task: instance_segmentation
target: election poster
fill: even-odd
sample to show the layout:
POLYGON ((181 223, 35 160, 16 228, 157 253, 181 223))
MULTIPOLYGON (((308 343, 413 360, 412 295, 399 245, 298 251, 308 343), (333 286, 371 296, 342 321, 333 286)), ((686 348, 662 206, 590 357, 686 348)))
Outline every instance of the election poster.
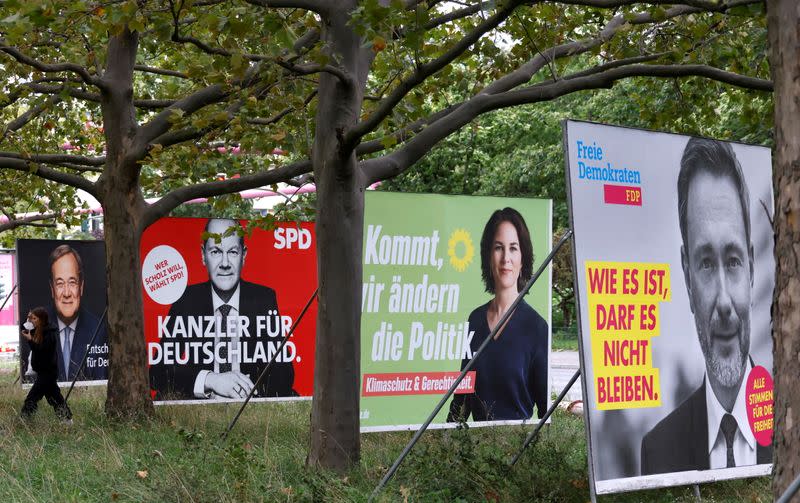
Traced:
POLYGON ((768 148, 708 139, 567 120, 564 127, 569 200, 574 240, 574 260, 580 331, 580 351, 588 437, 590 476, 595 494, 695 483, 770 474, 772 459, 773 377, 770 311, 774 284, 772 163, 768 148))
MULTIPOLYGON (((534 199, 367 192, 364 231, 363 264, 360 407, 361 431, 416 430, 428 417, 508 307, 551 249, 551 201, 534 199)), ((550 407, 551 271, 547 269, 470 371, 430 427, 435 428, 454 427, 461 422, 479 426, 535 421, 550 407)))
MULTIPOLYGON (((78 384, 104 384, 108 377, 109 353, 107 330, 105 317, 106 297, 105 244, 100 241, 19 239, 16 243, 17 256, 20 321, 24 321, 29 311, 36 307, 44 307, 48 314, 49 325, 58 330, 57 362, 59 384, 68 385, 77 377, 78 384)), ((22 383, 31 383, 36 379, 29 365, 29 347, 20 334, 20 358, 22 383)))
POLYGON ((141 242, 142 279, 145 335, 152 395, 156 403, 201 403, 243 401, 254 388, 253 400, 284 400, 311 396, 313 389, 314 345, 316 329, 316 300, 311 304, 301 321, 297 319, 316 291, 316 246, 313 223, 278 223, 273 230, 247 229, 247 221, 222 218, 162 218, 146 229, 141 242), (274 360, 260 383, 259 378, 270 361, 274 360))
POLYGON ((0 305, 5 303, 0 311, 0 325, 5 326, 12 325, 16 325, 16 305, 14 291, 15 284, 14 271, 14 255, 9 253, 0 253, 0 305))

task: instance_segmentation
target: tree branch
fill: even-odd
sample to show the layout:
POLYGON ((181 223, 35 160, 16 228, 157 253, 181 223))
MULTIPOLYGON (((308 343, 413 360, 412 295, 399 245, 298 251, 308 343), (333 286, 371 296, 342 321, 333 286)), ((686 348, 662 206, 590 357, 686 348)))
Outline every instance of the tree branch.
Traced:
MULTIPOLYGON (((626 19, 621 15, 613 17, 595 36, 555 46, 539 53, 515 71, 499 79, 482 90, 480 94, 496 94, 510 90, 529 81, 533 75, 555 59, 583 53, 592 49, 611 39, 627 23, 636 25, 657 22, 649 13, 642 13, 626 19)), ((442 119, 465 103, 463 102, 444 109, 424 119, 419 120, 391 134, 399 143, 403 143, 425 127, 442 119)), ((616 67, 653 61, 669 53, 650 54, 615 61, 570 75, 569 78, 596 74, 616 67)), ((386 150, 381 138, 359 144, 356 150, 357 155, 362 156, 386 150)), ((658 20, 701 12, 697 7, 677 6, 667 10, 666 14, 658 20)))
POLYGON ((569 5, 576 5, 601 8, 615 8, 639 4, 648 4, 657 6, 664 5, 675 5, 680 4, 711 12, 724 12, 730 9, 738 6, 764 3, 764 0, 730 0, 726 1, 712 0, 557 0, 557 3, 569 5))
POLYGON ((28 172, 34 175, 57 183, 71 186, 85 191, 100 201, 101 199, 100 195, 94 183, 80 176, 62 172, 42 165, 32 161, 7 157, 0 157, 0 169, 9 169, 24 172, 28 172))
MULTIPOLYGON (((483 89, 480 93, 487 94, 495 94, 508 91, 529 82, 534 75, 545 66, 557 59, 587 52, 609 41, 627 24, 635 25, 651 23, 657 21, 650 13, 642 13, 634 16, 627 21, 623 15, 618 15, 612 18, 595 36, 554 46, 538 53, 534 57, 514 71, 500 78, 483 89)), ((698 8, 683 6, 676 6, 667 10, 664 16, 658 20, 669 19, 680 16, 700 12, 698 8)))
POLYGON ((693 76, 703 77, 740 87, 763 91, 772 91, 773 86, 770 81, 736 74, 705 65, 651 65, 635 64, 622 67, 612 67, 603 72, 580 76, 570 76, 559 81, 542 83, 523 89, 510 91, 494 95, 480 94, 467 101, 450 114, 430 125, 406 143, 403 147, 384 157, 362 161, 361 166, 368 184, 395 176, 403 172, 425 155, 434 145, 478 116, 487 112, 518 105, 552 100, 561 96, 579 91, 612 87, 617 80, 633 77, 652 77, 673 78, 693 76))
POLYGON ((171 125, 170 118, 176 113, 190 114, 204 107, 221 101, 228 97, 231 91, 218 84, 213 84, 175 102, 154 117, 148 122, 140 127, 139 131, 139 135, 142 141, 146 144, 152 143, 153 140, 164 134, 170 129, 171 125))
POLYGON ((138 64, 134 66, 134 70, 139 72, 170 76, 186 79, 190 77, 184 73, 172 70, 165 69, 143 65, 138 64))
POLYGON ((308 75, 320 73, 329 73, 335 76, 345 85, 352 88, 355 85, 352 77, 345 71, 332 65, 320 65, 316 64, 296 65, 280 59, 274 61, 280 66, 288 71, 298 75, 308 75))
POLYGON ((245 0, 248 4, 270 8, 293 8, 302 9, 314 12, 324 17, 327 15, 331 8, 336 8, 336 3, 329 0, 245 0))
POLYGON ((351 130, 346 133, 343 143, 343 147, 345 151, 352 149, 360 140, 363 136, 377 128, 384 119, 389 116, 396 105, 412 90, 429 76, 441 70, 454 60, 481 38, 486 33, 495 28, 506 19, 521 2, 517 0, 512 0, 466 35, 440 57, 428 63, 418 66, 414 73, 407 79, 401 82, 379 106, 371 113, 367 119, 354 126, 351 130))
POLYGON ((20 227, 24 226, 37 227, 55 227, 55 223, 38 223, 48 220, 53 220, 59 216, 55 213, 47 213, 45 214, 30 215, 22 218, 13 218, 7 215, 6 216, 6 222, 0 221, 0 233, 20 227))
POLYGON ((460 19, 464 18, 481 11, 484 6, 483 2, 480 1, 476 4, 452 11, 436 18, 430 20, 424 27, 427 30, 433 29, 444 24, 460 19))
POLYGON ((175 131, 170 131, 152 140, 152 143, 161 145, 165 147, 173 145, 198 138, 215 129, 223 129, 227 126, 244 104, 244 100, 239 100, 227 107, 225 111, 226 115, 225 121, 220 121, 216 124, 211 123, 208 127, 200 128, 190 127, 175 131))
MULTIPOLYGON (((64 92, 71 97, 82 100, 95 103, 101 103, 102 99, 99 93, 93 93, 66 85, 53 85, 30 82, 22 84, 21 87, 26 87, 37 94, 58 95, 64 92)), ((174 104, 176 100, 166 99, 162 100, 156 99, 135 99, 133 102, 135 107, 148 110, 161 110, 174 104)))
POLYGON ((185 202, 197 198, 217 196, 286 181, 312 171, 312 166, 309 160, 297 162, 252 175, 211 182, 180 187, 167 194, 156 202, 148 206, 145 210, 141 225, 142 231, 158 219, 166 215, 176 207, 185 202))
MULTIPOLYGON (((284 117, 290 113, 298 109, 294 107, 287 107, 285 109, 270 117, 265 119, 259 118, 247 119, 248 124, 261 125, 272 125, 280 121, 284 117)), ((314 90, 303 102, 303 107, 307 106, 316 95, 318 91, 314 90)))
POLYGON ((62 101, 61 96, 49 96, 45 101, 27 110, 27 111, 11 121, 7 123, 0 136, 0 140, 4 139, 9 132, 14 132, 20 129, 54 105, 62 101))
POLYGON ((85 67, 72 63, 62 63, 48 64, 35 59, 23 53, 15 47, 6 45, 4 40, 0 40, 0 51, 4 52, 20 63, 31 67, 45 73, 51 73, 72 72, 79 76, 84 83, 98 87, 103 87, 99 79, 91 75, 85 67))
POLYGON ((89 157, 66 154, 21 154, 17 152, 4 152, 0 151, 0 158, 18 159, 40 163, 56 164, 69 163, 91 167, 103 166, 105 163, 105 156, 89 157))

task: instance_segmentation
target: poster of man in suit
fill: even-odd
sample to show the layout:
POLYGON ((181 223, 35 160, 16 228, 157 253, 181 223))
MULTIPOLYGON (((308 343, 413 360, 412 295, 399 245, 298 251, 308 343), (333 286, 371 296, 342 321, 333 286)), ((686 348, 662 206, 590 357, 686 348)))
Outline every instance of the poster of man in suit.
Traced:
POLYGON ((243 401, 252 391, 254 399, 282 399, 310 395, 310 369, 313 364, 314 315, 306 315, 289 338, 295 320, 316 289, 312 226, 292 224, 269 231, 255 230, 248 237, 244 222, 226 218, 190 219, 172 219, 160 220, 145 233, 142 246, 142 278, 145 295, 145 326, 152 391, 157 402, 243 401), (273 359, 261 382, 258 377, 273 359))
POLYGON ((773 390, 770 308, 774 281, 771 164, 769 149, 708 139, 569 121, 565 133, 580 322, 580 336, 593 488, 597 494, 769 474, 772 460, 773 390))
MULTIPOLYGON (((70 241, 21 239, 16 242, 19 284, 19 311, 21 320, 34 307, 43 306, 47 309, 51 323, 58 331, 57 361, 59 371, 58 382, 69 383, 77 377, 79 383, 95 382, 102 383, 108 376, 108 348, 106 323, 102 316, 106 305, 105 250, 103 241, 70 241)), ((27 345, 21 344, 21 372, 23 382, 32 382, 33 377, 28 367, 27 345)))

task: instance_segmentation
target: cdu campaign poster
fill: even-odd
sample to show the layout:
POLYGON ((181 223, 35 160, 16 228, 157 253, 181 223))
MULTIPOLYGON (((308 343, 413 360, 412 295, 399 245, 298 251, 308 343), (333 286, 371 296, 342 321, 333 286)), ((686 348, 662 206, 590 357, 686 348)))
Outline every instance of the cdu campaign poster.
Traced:
POLYGON ((142 234, 141 249, 145 336, 152 394, 156 403, 200 403, 242 401, 255 388, 253 400, 272 400, 310 397, 312 393, 316 320, 316 300, 298 323, 298 318, 316 290, 316 246, 313 223, 281 223, 271 230, 256 229, 246 233, 247 221, 222 218, 162 218, 152 225, 142 234), (260 383, 258 379, 271 359, 275 359, 260 383))
MULTIPOLYGON (((551 249, 552 201, 534 199, 367 192, 366 197, 363 256, 360 409, 361 431, 416 430, 427 418, 502 315, 551 249)), ((460 421, 475 425, 515 424, 541 417, 550 404, 549 371, 551 339, 551 273, 548 267, 476 363, 430 427, 455 427, 460 421)))
POLYGON ((579 318, 581 358, 592 489, 599 494, 770 474, 772 459, 773 399, 772 348, 770 311, 774 284, 772 163, 768 148, 701 138, 567 120, 564 129, 569 200, 574 240, 574 261, 579 318))
MULTIPOLYGON (((29 311, 36 307, 44 307, 48 314, 48 324, 58 330, 57 362, 59 383, 69 384, 77 377, 77 382, 85 384, 102 384, 108 377, 109 352, 106 321, 104 316, 106 307, 105 245, 103 241, 88 241, 21 239, 16 241, 18 276, 19 323, 25 322, 29 311)), ((22 383, 34 382, 33 370, 29 367, 29 347, 20 334, 20 358, 22 383)))

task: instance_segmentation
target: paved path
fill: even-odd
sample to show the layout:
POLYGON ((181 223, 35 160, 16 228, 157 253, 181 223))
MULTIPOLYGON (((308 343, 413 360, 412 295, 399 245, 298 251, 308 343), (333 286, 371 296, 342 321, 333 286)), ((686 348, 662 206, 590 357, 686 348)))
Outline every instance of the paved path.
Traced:
MULTIPOLYGON (((552 380, 551 378, 552 391, 556 396, 560 394, 579 367, 579 356, 577 351, 552 351, 551 358, 552 380)), ((572 387, 565 398, 563 403, 567 404, 572 401, 582 399, 581 382, 580 377, 572 387)))

